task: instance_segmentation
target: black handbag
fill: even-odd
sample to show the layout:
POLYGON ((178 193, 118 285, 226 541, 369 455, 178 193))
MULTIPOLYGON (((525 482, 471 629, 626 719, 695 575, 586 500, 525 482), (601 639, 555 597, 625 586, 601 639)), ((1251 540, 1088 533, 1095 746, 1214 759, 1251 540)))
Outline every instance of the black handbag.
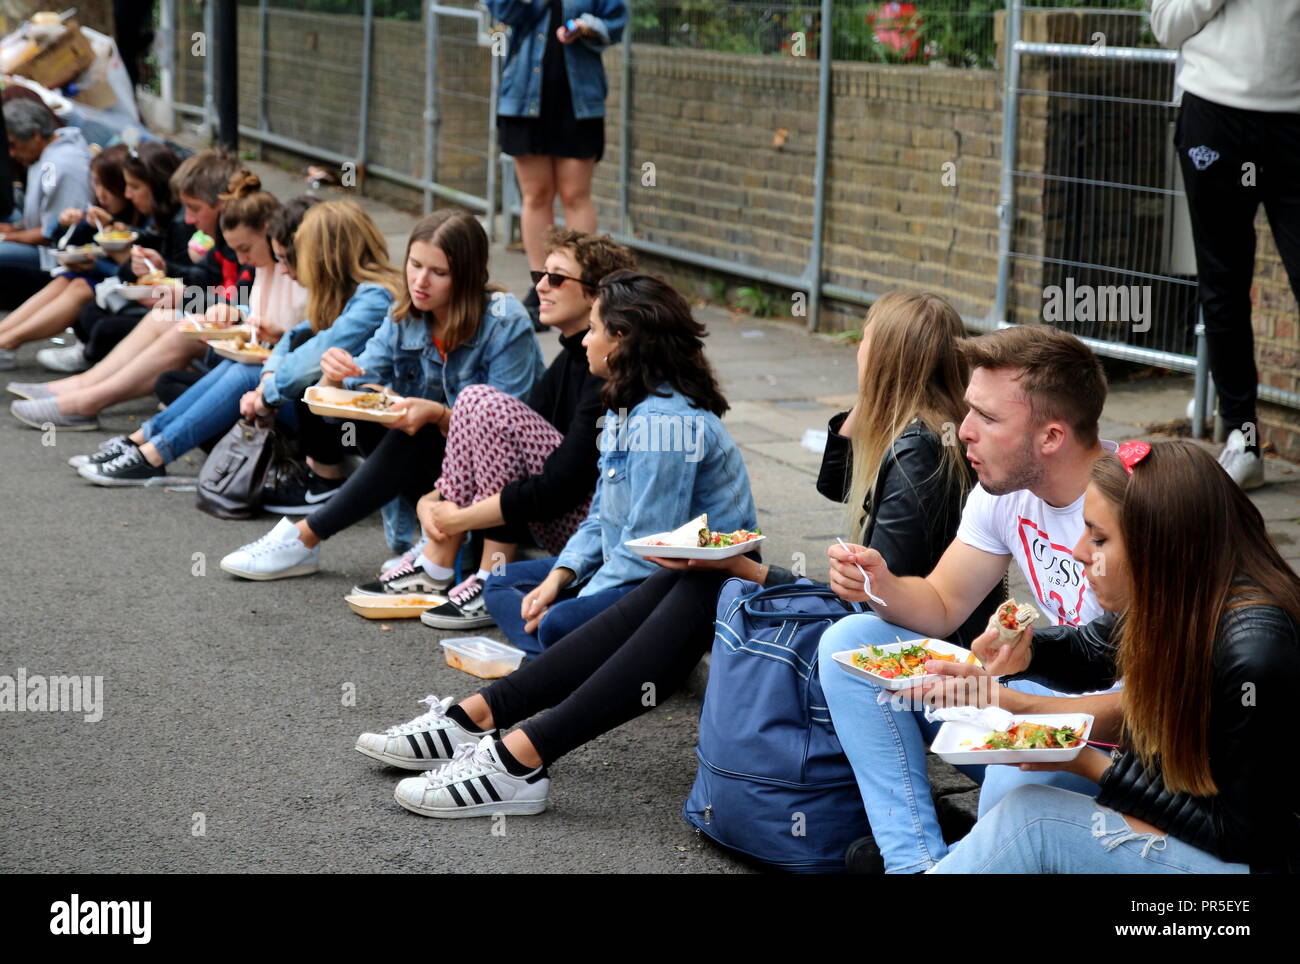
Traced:
POLYGON ((196 505, 201 510, 223 519, 248 519, 259 512, 262 492, 269 464, 276 449, 286 444, 274 425, 274 418, 260 418, 253 422, 242 419, 223 436, 204 463, 199 476, 196 505))

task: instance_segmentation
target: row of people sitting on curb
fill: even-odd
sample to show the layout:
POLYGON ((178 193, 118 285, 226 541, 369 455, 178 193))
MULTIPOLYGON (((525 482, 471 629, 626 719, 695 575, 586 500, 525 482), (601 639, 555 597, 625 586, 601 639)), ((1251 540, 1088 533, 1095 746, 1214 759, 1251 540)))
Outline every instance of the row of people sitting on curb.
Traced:
MULTIPOLYGON (((224 156, 209 151, 174 167, 166 181, 194 224, 207 217, 232 276, 202 288, 201 304, 154 304, 93 368, 55 383, 10 383, 16 417, 35 427, 92 428, 102 407, 158 389, 168 406, 138 429, 72 461, 92 484, 138 485, 165 476, 167 463, 245 419, 275 420, 296 438, 308 470, 266 503, 286 516, 261 538, 226 555, 220 567, 241 579, 270 580, 318 572, 323 540, 382 510, 391 558, 358 593, 444 593, 450 600, 422 617, 438 629, 495 624, 535 659, 465 698, 426 696, 427 713, 356 741, 363 755, 419 774, 396 784, 397 803, 430 818, 540 812, 548 806, 549 763, 649 709, 642 697, 649 682, 663 702, 710 647, 721 583, 733 576, 764 587, 797 579, 754 553, 714 562, 641 558, 625 544, 706 512, 715 530, 754 529, 758 519, 743 458, 721 420, 729 407, 704 350, 705 330, 670 284, 637 271, 632 253, 609 238, 556 229, 536 281, 542 324, 557 330, 562 350, 548 368, 523 305, 489 283, 488 240, 475 217, 443 210, 418 221, 396 270, 379 231, 356 203, 299 198, 282 205, 224 156), (308 387, 380 386, 398 395, 391 425, 325 420, 302 402, 308 387), (260 365, 215 359, 176 326, 198 317, 215 326, 243 323, 276 346, 260 365), (457 584, 455 561, 471 531, 480 537, 475 570, 457 584), (675 426, 676 445, 645 444, 644 425, 675 426), (523 545, 540 546, 549 558, 516 561, 523 545), (365 459, 348 475, 350 449, 365 459)), ((1231 872, 1292 870, 1299 855, 1296 779, 1275 761, 1289 683, 1300 681, 1300 583, 1269 540, 1260 514, 1210 456, 1190 442, 1108 443, 1097 436, 1107 383, 1097 358, 1074 336, 1034 325, 966 339, 957 312, 935 295, 894 291, 872 305, 858 355, 858 404, 832 420, 817 489, 845 506, 852 543, 829 547, 830 587, 843 599, 873 609, 840 620, 822 636, 819 672, 836 734, 857 778, 874 841, 858 847, 859 861, 889 871, 1231 872), (982 664, 931 663, 933 673, 986 681, 973 691, 962 678, 923 687, 930 705, 994 701, 1016 712, 1086 711, 1096 718, 1090 745, 1065 767, 971 767, 981 786, 981 817, 970 836, 949 850, 929 797, 924 740, 934 724, 835 666, 830 653, 917 634, 970 645, 982 664), (1053 626, 1001 646, 986 626, 1014 561, 1053 626)), ((166 253, 137 248, 131 261, 164 257, 170 274, 179 246, 166 253)))

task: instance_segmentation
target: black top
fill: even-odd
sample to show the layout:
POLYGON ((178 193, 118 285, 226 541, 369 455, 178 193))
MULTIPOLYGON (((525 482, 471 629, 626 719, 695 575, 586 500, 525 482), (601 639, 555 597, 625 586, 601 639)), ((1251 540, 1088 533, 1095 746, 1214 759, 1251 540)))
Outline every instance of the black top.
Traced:
POLYGON ((530 392, 526 402, 564 435, 563 441, 547 459, 541 473, 510 482, 500 491, 500 505, 506 524, 511 525, 555 519, 584 502, 594 492, 597 476, 599 420, 606 410, 600 396, 602 380, 590 374, 583 342, 584 330, 560 339, 562 350, 530 392))
MULTIPOLYGON (((1294 728, 1291 708, 1300 685, 1300 632, 1285 611, 1270 605, 1249 605, 1224 611, 1213 650, 1213 687, 1210 699, 1209 761, 1218 794, 1206 798, 1168 791, 1158 769, 1146 770, 1133 752, 1122 752, 1102 777, 1098 803, 1153 824, 1166 833, 1229 862, 1248 863, 1254 872, 1296 872, 1300 867, 1300 772, 1286 756, 1287 736, 1294 728)), ((1116 646, 1110 641, 1118 619, 1108 613, 1081 627, 1059 626, 1034 632, 1030 667, 1023 675, 1063 692, 1082 693, 1110 688, 1116 679, 1116 646)))
MULTIPOLYGON (((955 537, 960 521, 965 492, 973 482, 967 465, 965 479, 952 479, 943 467, 943 442, 922 422, 916 419, 896 438, 882 463, 865 503, 869 521, 860 543, 881 553, 893 574, 904 576, 928 576, 955 537)), ((843 412, 831 417, 817 488, 825 497, 841 503, 847 500, 851 484, 852 452, 850 440, 838 433, 848 413, 843 412)), ((964 647, 985 631, 988 619, 1005 595, 999 583, 949 639, 964 647)))

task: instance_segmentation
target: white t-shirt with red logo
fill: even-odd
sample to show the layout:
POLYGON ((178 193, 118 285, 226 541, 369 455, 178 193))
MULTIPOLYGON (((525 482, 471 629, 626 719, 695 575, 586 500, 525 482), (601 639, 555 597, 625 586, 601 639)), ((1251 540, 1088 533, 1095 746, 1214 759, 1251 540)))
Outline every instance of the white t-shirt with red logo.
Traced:
MULTIPOLYGON (((977 484, 969 494, 956 538, 966 544, 989 553, 1013 556, 1037 598, 1039 609, 1053 625, 1081 625, 1101 615, 1102 611, 1084 576, 1084 566, 1072 558, 1073 548, 1084 530, 1083 496, 1065 507, 1053 507, 1027 489, 993 497, 977 484)), ((1113 452, 1114 443, 1102 443, 1113 452)))

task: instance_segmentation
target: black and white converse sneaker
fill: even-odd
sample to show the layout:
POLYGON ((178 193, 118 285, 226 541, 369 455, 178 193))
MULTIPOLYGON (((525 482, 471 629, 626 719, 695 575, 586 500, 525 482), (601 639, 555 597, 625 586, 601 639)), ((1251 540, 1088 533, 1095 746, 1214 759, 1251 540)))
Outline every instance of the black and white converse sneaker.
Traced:
POLYGON ((498 757, 493 737, 487 735, 477 743, 465 743, 458 746, 452 761, 438 770, 401 780, 395 790, 395 799, 401 806, 420 815, 445 818, 459 818, 500 814, 536 814, 545 810, 548 802, 550 779, 544 766, 524 776, 513 776, 498 757))
POLYGON ((455 701, 450 697, 442 699, 430 694, 420 701, 429 706, 429 711, 407 723, 388 728, 384 733, 362 733, 356 742, 355 749, 362 754, 391 766, 409 770, 425 770, 452 759, 457 745, 464 743, 473 744, 485 735, 495 735, 495 730, 484 733, 467 731, 445 714, 455 701))
POLYGON ((68 461, 69 465, 78 469, 89 464, 98 465, 108 461, 136 446, 127 436, 121 435, 112 437, 101 443, 94 453, 72 456, 68 461))
POLYGON ((303 475, 283 476, 273 484, 263 489, 263 508, 268 511, 283 514, 308 514, 335 495, 344 483, 345 479, 326 479, 307 469, 303 475))
POLYGON ((495 620, 487 613, 484 603, 483 584, 475 574, 448 591, 448 602, 425 612, 420 616, 422 624, 439 629, 462 629, 483 627, 493 625, 495 620))
POLYGON ((87 464, 78 469, 79 474, 92 483, 103 486, 139 486, 149 484, 152 480, 166 476, 165 467, 155 467, 150 465, 139 448, 132 446, 127 450, 112 458, 97 464, 87 464))
POLYGON ((452 579, 435 579, 428 574, 420 563, 418 554, 408 553, 392 568, 382 573, 378 580, 353 587, 352 594, 372 595, 444 594, 452 584, 452 579))

